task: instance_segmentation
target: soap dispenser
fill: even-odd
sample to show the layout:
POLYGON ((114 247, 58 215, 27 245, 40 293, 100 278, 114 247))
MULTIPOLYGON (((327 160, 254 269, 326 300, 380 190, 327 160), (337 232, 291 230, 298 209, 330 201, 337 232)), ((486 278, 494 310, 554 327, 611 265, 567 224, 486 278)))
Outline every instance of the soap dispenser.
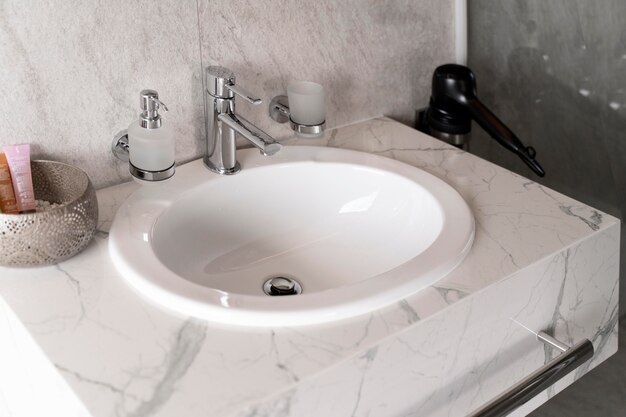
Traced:
POLYGON ((131 174, 135 177, 142 180, 155 181, 166 179, 174 175, 175 157, 175 145, 173 132, 171 128, 159 114, 160 109, 167 112, 167 107, 159 100, 157 91, 151 90, 141 90, 140 95, 140 106, 142 110, 139 120, 131 123, 128 129, 128 145, 130 168, 131 174))

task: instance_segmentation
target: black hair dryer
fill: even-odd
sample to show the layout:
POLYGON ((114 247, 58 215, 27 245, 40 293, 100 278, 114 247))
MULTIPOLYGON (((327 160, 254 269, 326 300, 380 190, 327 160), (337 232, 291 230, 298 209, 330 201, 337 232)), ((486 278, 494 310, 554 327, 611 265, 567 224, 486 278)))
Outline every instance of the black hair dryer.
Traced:
POLYGON ((542 177, 546 174, 541 166, 535 159, 536 152, 534 148, 525 146, 506 125, 495 116, 478 98, 476 94, 476 81, 473 72, 465 66, 454 64, 446 64, 436 68, 433 75, 432 84, 432 91, 429 106, 425 113, 420 114, 418 122, 418 130, 428 134, 460 148, 467 149, 472 119, 476 121, 490 136, 503 146, 517 155, 538 175, 542 177))

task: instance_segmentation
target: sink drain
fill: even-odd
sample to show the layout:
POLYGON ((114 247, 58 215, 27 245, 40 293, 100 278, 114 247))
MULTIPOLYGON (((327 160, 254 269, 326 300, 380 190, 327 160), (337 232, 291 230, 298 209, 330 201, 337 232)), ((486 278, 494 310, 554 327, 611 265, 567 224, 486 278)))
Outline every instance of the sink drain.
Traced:
POLYGON ((264 292, 268 295, 273 296, 296 295, 301 293, 302 291, 301 285, 295 280, 287 277, 277 276, 269 279, 264 283, 263 288, 264 292))

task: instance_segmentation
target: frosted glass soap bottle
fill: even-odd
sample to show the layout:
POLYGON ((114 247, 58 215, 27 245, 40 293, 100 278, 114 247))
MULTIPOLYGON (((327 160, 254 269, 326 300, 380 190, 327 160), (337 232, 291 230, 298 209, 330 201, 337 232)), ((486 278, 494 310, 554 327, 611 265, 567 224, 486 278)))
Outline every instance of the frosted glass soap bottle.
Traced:
POLYGON ((167 108, 158 98, 158 93, 153 90, 143 90, 140 94, 140 104, 142 111, 140 119, 131 123, 128 129, 129 153, 131 167, 141 171, 158 172, 173 169, 175 158, 175 146, 173 130, 159 114, 160 108, 167 112, 167 108))

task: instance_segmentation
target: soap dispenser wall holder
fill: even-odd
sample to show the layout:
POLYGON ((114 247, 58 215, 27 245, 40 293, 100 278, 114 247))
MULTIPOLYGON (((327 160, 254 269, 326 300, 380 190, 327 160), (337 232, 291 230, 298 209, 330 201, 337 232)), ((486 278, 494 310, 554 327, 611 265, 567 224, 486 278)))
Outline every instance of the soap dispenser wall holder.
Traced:
MULTIPOLYGON (((173 176, 175 172, 175 163, 164 169, 155 171, 142 169, 137 167, 130 162, 130 146, 128 132, 128 128, 118 132, 114 137, 111 146, 111 151, 116 158, 124 162, 128 162, 130 175, 140 180, 152 182, 165 180, 173 176)), ((140 122, 141 127, 152 129, 161 127, 161 120, 157 110, 162 109, 166 112, 168 111, 167 106, 158 99, 158 93, 153 90, 143 90, 140 94, 140 103, 143 109, 140 122)))

